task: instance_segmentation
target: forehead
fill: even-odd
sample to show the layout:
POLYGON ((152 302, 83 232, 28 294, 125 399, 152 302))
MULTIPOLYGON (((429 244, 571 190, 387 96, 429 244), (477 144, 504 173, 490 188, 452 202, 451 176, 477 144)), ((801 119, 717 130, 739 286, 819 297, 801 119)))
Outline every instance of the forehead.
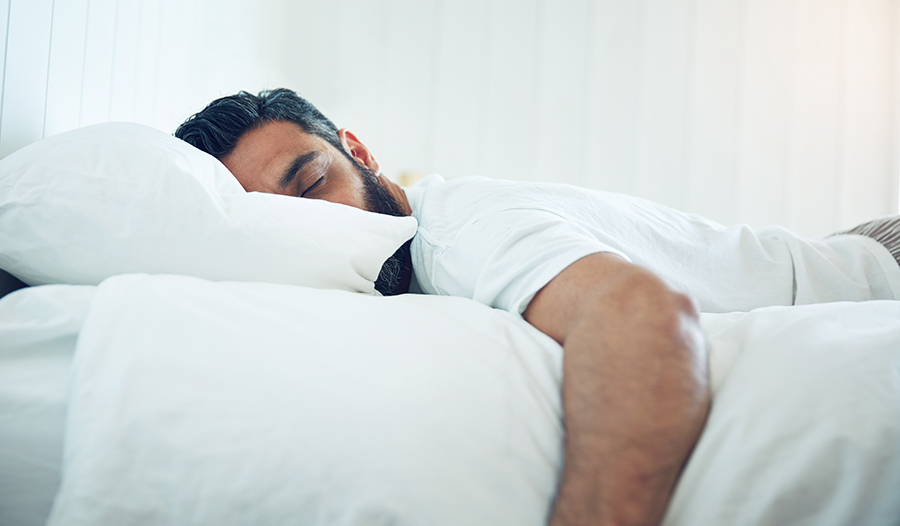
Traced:
POLYGON ((273 193, 282 193, 283 189, 279 185, 281 178, 297 157, 316 151, 326 151, 328 143, 316 136, 307 133, 295 123, 275 121, 245 132, 239 139, 234 149, 227 155, 221 158, 221 162, 230 170, 246 190, 273 193))

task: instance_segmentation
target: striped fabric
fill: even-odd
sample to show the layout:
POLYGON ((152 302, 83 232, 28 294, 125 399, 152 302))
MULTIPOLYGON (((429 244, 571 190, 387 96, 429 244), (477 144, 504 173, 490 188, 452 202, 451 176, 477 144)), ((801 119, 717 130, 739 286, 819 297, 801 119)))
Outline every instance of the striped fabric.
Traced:
POLYGON ((900 264, 900 215, 895 215, 875 219, 871 221, 861 224, 848 230, 832 234, 830 236, 851 234, 867 236, 874 239, 886 247, 893 256, 896 261, 900 264))

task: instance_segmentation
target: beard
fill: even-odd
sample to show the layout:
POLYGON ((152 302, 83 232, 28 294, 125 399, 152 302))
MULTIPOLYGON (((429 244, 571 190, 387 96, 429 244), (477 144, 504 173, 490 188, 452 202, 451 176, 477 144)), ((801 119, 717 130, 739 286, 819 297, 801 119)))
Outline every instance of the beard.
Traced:
MULTIPOLYGON (((384 296, 395 295, 408 292, 412 274, 411 255, 410 250, 411 240, 408 240, 393 254, 384 263, 375 282, 375 289, 384 296)), ((370 170, 354 162, 364 184, 365 200, 368 211, 395 216, 406 216, 400 204, 380 182, 377 176, 370 170)))

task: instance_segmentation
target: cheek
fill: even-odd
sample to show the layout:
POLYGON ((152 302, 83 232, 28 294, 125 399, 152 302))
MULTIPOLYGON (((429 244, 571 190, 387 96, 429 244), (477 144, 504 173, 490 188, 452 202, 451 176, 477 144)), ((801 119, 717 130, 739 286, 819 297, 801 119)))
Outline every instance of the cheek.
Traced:
POLYGON ((346 205, 365 210, 364 201, 353 196, 335 195, 337 196, 330 196, 324 199, 334 203, 346 205))
POLYGON ((348 180, 346 179, 339 180, 339 184, 335 184, 333 188, 328 188, 327 191, 321 198, 328 201, 346 205, 365 210, 367 210, 364 187, 361 181, 356 178, 348 180))

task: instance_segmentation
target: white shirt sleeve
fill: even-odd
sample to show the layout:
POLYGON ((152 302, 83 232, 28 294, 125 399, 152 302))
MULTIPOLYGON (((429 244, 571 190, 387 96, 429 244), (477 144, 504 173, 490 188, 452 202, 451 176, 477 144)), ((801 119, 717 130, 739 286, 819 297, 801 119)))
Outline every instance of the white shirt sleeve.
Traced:
POLYGON ((468 297, 487 305, 519 314, 523 313, 536 293, 568 266, 587 255, 600 252, 614 253, 628 260, 623 253, 599 241, 585 229, 551 212, 532 209, 510 209, 491 212, 463 225, 453 238, 451 244, 440 246, 431 245, 423 238, 419 264, 426 268, 417 270, 417 276, 424 291, 439 294, 468 297))

